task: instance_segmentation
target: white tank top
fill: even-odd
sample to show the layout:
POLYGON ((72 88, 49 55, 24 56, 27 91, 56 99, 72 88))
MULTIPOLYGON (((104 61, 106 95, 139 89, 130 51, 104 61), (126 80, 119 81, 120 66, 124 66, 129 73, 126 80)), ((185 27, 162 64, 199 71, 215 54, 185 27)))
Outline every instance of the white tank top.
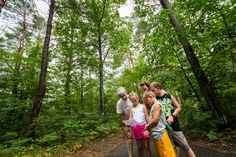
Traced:
POLYGON ((137 108, 132 107, 132 110, 131 108, 132 112, 133 118, 137 123, 137 125, 142 125, 146 124, 145 113, 144 112, 144 108, 145 107, 141 106, 137 108))

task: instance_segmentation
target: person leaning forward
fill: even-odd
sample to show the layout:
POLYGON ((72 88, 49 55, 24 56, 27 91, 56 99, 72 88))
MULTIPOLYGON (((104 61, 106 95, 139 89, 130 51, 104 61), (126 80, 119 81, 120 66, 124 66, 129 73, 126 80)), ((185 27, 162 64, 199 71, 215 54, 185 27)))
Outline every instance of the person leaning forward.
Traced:
MULTIPOLYGON (((117 94, 119 97, 119 99, 116 106, 117 108, 117 114, 119 114, 121 119, 121 121, 128 120, 129 118, 129 116, 130 110, 132 106, 132 102, 130 100, 128 95, 126 91, 123 87, 121 87, 117 89, 117 94)), ((122 126, 124 133, 125 142, 128 150, 128 156, 131 157, 132 157, 132 132, 131 127, 126 125, 122 122, 122 126)))
POLYGON ((155 95, 152 91, 148 91, 146 92, 145 92, 143 97, 146 102, 150 105, 151 105, 149 122, 146 124, 145 133, 145 134, 149 134, 149 132, 151 132, 151 136, 153 141, 154 147, 158 156, 159 157, 176 157, 176 153, 175 152, 172 144, 168 134, 166 130, 166 120, 162 107, 157 101, 155 95))
POLYGON ((150 88, 154 93, 156 97, 158 102, 162 107, 165 114, 167 123, 170 125, 169 133, 172 138, 173 136, 173 141, 174 143, 177 156, 179 156, 179 147, 183 149, 188 157, 196 157, 195 153, 193 151, 189 145, 180 127, 177 117, 181 110, 181 107, 175 97, 169 94, 165 91, 162 88, 161 84, 158 82, 154 82, 150 84, 150 88))

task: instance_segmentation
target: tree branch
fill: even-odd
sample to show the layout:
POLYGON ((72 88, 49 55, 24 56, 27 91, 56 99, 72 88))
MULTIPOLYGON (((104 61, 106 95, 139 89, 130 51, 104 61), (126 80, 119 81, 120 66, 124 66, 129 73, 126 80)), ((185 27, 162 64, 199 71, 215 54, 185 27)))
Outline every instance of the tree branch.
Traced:
POLYGON ((102 63, 104 64, 104 63, 109 52, 111 48, 112 47, 109 47, 103 59, 102 63))

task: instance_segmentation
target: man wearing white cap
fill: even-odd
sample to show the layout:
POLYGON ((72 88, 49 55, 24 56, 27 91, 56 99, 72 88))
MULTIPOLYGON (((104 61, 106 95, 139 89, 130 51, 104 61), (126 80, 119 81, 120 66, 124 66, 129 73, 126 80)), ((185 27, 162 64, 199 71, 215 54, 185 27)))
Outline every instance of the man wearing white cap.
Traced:
MULTIPOLYGON (((122 121, 130 119, 129 118, 129 112, 132 106, 132 102, 130 100, 126 91, 123 87, 121 87, 117 89, 117 94, 119 97, 120 98, 117 103, 117 114, 119 114, 122 121)), ((122 122, 122 126, 124 130, 124 134, 125 140, 127 146, 128 152, 128 156, 131 157, 132 157, 132 132, 131 127, 126 125, 123 123, 122 122)))

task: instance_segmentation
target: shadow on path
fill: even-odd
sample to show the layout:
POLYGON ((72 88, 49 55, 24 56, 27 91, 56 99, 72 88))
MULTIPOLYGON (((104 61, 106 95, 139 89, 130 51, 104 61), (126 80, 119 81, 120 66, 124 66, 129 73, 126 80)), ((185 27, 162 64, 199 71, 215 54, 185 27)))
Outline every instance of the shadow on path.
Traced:
MULTIPOLYGON (((207 148, 201 147, 194 145, 191 146, 194 151, 195 152, 197 157, 236 157, 236 155, 224 153, 221 153, 207 148)), ((114 150, 111 153, 108 157, 128 157, 127 150, 124 143, 123 143, 120 145, 114 150)), ((136 142, 135 144, 134 142, 133 153, 134 151, 133 157, 138 157, 137 152, 136 142)), ((149 143, 151 143, 151 147, 152 157, 156 157, 157 156, 154 149, 152 142, 149 143)), ((185 153, 181 150, 180 153, 180 157, 186 157, 185 153)))

